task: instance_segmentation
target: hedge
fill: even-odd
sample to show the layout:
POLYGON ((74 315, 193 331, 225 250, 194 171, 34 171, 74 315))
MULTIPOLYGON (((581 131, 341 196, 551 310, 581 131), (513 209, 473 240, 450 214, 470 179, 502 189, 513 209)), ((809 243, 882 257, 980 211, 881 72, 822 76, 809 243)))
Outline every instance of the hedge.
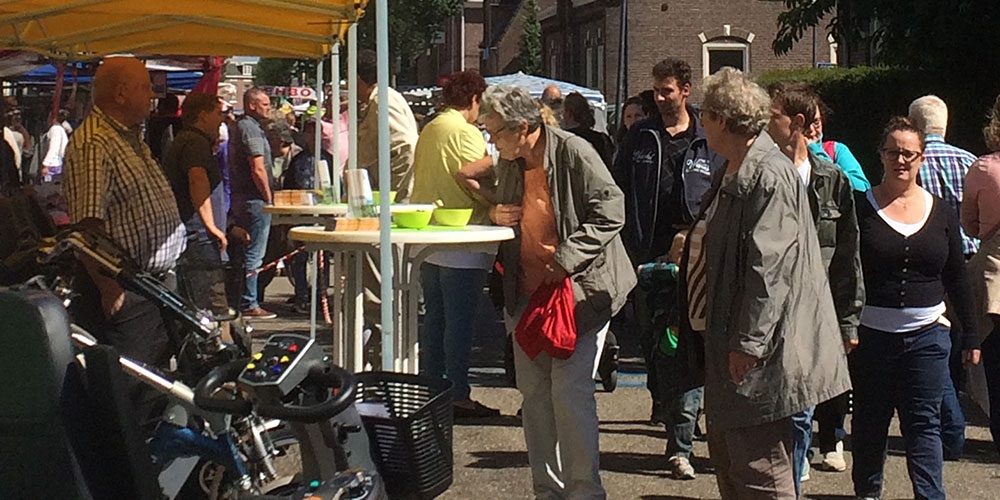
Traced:
POLYGON ((987 75, 985 71, 968 78, 933 71, 888 67, 862 67, 851 68, 811 68, 796 70, 767 72, 758 77, 758 83, 765 86, 775 81, 792 80, 810 84, 833 112, 826 118, 823 137, 842 142, 850 147, 873 183, 878 183, 882 177, 882 168, 877 153, 882 129, 891 116, 907 114, 909 104, 913 99, 928 94, 934 94, 942 98, 949 106, 949 125, 946 140, 979 156, 987 152, 982 135, 982 128, 987 120, 987 114, 997 95, 1000 81, 987 75))

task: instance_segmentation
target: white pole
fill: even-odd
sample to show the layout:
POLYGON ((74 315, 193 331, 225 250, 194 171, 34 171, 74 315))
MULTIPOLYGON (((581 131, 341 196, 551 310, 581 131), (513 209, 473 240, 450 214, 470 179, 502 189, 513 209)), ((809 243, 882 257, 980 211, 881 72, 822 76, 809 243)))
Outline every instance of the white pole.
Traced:
POLYGON ((316 105, 316 113, 313 118, 315 121, 314 165, 314 189, 322 187, 320 171, 322 146, 321 142, 322 136, 322 131, 321 114, 323 109, 324 99, 323 69, 324 65, 324 59, 320 58, 317 62, 316 75, 316 96, 317 100, 316 105))
MULTIPOLYGON (((389 49, 388 38, 388 25, 387 0, 376 0, 376 7, 378 114, 378 147, 379 189, 381 193, 390 193, 390 154, 389 144, 390 136, 388 116, 388 82, 389 78, 388 53, 389 49)), ((382 362, 384 371, 394 371, 394 338, 393 253, 390 231, 391 225, 390 196, 380 196, 380 203, 381 310, 382 334, 382 362)))
MULTIPOLYGON (((347 78, 348 88, 349 145, 348 162, 347 166, 349 170, 357 170, 357 165, 358 137, 357 138, 358 118, 357 72, 357 54, 358 50, 357 23, 352 23, 348 30, 348 74, 347 78)), ((354 331, 349 334, 354 336, 353 349, 353 358, 356 364, 357 371, 362 371, 365 365, 364 356, 364 338, 363 334, 364 326, 363 308, 364 302, 355 294, 350 299, 355 301, 353 322, 355 326, 354 331)), ((354 276, 349 278, 349 284, 352 277, 355 285, 351 290, 357 290, 356 286, 360 286, 362 275, 360 268, 364 258, 364 253, 358 252, 350 256, 356 269, 354 276)))
POLYGON ((333 124, 332 137, 332 176, 331 180, 335 199, 335 203, 339 202, 341 194, 341 180, 340 137, 340 109, 339 105, 340 101, 340 43, 339 39, 335 39, 333 44, 330 62, 331 66, 331 92, 328 98, 331 104, 331 108, 332 112, 330 118, 333 124))
POLYGON ((463 5, 460 18, 460 67, 459 65, 460 71, 465 71, 466 67, 466 29, 465 8, 463 5))
POLYGON ((351 171, 357 168, 357 162, 358 140, 357 136, 358 118, 357 73, 357 54, 358 50, 357 33, 357 24, 353 23, 348 29, 348 101, 349 131, 349 146, 348 167, 351 171))

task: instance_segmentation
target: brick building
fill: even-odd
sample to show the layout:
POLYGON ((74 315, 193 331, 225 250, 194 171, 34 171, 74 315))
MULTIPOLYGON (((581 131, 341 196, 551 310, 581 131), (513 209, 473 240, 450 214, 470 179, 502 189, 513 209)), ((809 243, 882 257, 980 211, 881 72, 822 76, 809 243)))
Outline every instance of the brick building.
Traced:
MULTIPOLYGON (((787 69, 835 63, 837 47, 823 29, 817 29, 815 45, 811 32, 786 55, 776 56, 770 46, 777 33, 777 17, 785 9, 782 1, 769 0, 628 0, 628 90, 633 95, 651 86, 650 70, 655 63, 668 56, 679 57, 691 65, 696 81, 724 66, 732 66, 754 75, 775 69, 787 69)), ((547 75, 601 90, 611 102, 615 97, 618 64, 620 0, 540 0, 540 17, 543 29, 544 68, 547 75)))
POLYGON ((477 70, 486 76, 516 72, 519 52, 519 43, 522 31, 523 2, 519 0, 465 0, 462 14, 447 19, 432 46, 415 64, 417 86, 434 85, 440 76, 467 69, 477 70))
MULTIPOLYGON (((650 69, 655 63, 668 56, 681 57, 692 66, 696 82, 724 65, 733 66, 755 75, 774 69, 787 69, 837 63, 837 46, 823 27, 808 33, 786 56, 776 56, 770 46, 777 33, 777 18, 785 6, 780 0, 628 0, 628 90, 631 95, 651 87, 650 69)), ((537 0, 543 47, 542 76, 568 81, 602 91, 611 104, 615 99, 618 67, 620 0, 537 0)), ((467 0, 463 15, 449 20, 439 41, 419 62, 418 84, 433 85, 439 76, 463 69, 478 69, 485 75, 505 74, 516 71, 525 1, 515 0, 467 0)))

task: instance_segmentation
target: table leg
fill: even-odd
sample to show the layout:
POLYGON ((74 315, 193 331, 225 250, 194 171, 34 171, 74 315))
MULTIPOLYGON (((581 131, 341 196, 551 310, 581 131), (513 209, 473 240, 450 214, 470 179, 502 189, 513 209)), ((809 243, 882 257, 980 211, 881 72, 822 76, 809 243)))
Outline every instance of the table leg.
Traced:
POLYGON ((311 255, 312 276, 311 293, 310 322, 310 336, 312 339, 316 339, 317 319, 317 297, 319 280, 318 279, 319 267, 318 263, 321 252, 313 251, 311 255))
POLYGON ((330 271, 331 281, 333 288, 333 292, 331 308, 333 357, 334 362, 339 366, 345 366, 345 361, 346 346, 343 326, 341 322, 343 317, 343 293, 341 287, 343 281, 341 277, 344 271, 343 258, 343 252, 331 252, 332 262, 330 271))
POLYGON ((348 320, 348 327, 347 331, 351 338, 351 351, 353 355, 349 369, 355 373, 364 371, 365 367, 364 346, 364 293, 362 267, 365 263, 363 252, 355 251, 350 251, 348 271, 348 299, 351 303, 348 320))

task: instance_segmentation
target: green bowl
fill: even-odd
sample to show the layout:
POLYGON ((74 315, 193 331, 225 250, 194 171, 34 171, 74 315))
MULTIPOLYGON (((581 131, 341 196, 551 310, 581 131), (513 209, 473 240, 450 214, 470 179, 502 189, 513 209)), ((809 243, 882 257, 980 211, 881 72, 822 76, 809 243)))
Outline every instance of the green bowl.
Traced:
POLYGON ((429 210, 417 210, 413 211, 397 212, 392 214, 393 221, 401 228, 420 229, 424 228, 429 225, 433 212, 429 210))
POLYGON ((438 225, 456 227, 463 227, 467 225, 473 213, 473 208, 436 208, 434 211, 434 217, 438 225))
MULTIPOLYGON (((373 201, 375 205, 380 205, 380 191, 372 191, 373 201)), ((391 195, 390 204, 394 203, 397 195, 397 191, 390 191, 390 197, 391 195)))

